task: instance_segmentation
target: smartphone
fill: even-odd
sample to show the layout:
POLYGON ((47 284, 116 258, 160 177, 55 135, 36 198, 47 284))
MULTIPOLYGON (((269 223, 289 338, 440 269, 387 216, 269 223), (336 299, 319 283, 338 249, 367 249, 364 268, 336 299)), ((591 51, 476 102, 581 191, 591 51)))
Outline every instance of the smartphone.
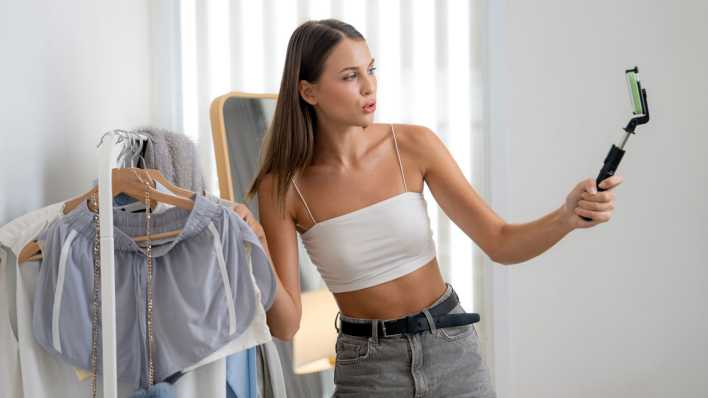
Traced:
POLYGON ((625 73, 629 95, 632 111, 636 115, 642 115, 646 114, 646 108, 642 99, 642 95, 641 84, 639 80, 638 73, 638 68, 635 66, 634 68, 626 70, 625 73))

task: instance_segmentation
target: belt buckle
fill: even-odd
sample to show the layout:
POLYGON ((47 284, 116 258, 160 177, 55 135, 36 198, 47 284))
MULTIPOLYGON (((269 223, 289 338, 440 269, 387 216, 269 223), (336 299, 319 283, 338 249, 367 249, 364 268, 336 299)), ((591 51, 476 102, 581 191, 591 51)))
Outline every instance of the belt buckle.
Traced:
POLYGON ((390 334, 390 336, 387 332, 386 327, 386 321, 382 321, 380 322, 381 324, 383 333, 383 337, 393 337, 402 335, 402 333, 390 334))

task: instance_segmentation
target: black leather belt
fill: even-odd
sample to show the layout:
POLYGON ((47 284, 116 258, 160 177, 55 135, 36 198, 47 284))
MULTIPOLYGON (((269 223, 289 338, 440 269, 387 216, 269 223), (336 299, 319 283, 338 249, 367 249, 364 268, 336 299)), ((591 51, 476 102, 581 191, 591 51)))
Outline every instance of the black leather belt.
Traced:
MULTIPOLYGON (((479 313, 463 313, 449 314, 450 311, 457 306, 459 300, 454 290, 451 295, 444 300, 429 309, 430 314, 433 319, 436 328, 442 328, 477 323, 480 319, 479 313)), ((424 313, 420 313, 393 320, 382 322, 378 322, 378 337, 388 337, 400 335, 407 333, 413 334, 431 330, 428 320, 424 313)), ((372 327, 370 321, 364 322, 350 322, 341 318, 341 332, 349 335, 371 337, 372 335, 372 327)))

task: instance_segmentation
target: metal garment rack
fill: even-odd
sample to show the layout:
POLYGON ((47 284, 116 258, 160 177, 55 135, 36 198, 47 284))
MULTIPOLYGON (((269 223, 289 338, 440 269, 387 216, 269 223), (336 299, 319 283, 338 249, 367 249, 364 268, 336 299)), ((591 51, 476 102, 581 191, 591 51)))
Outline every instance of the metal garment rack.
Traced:
MULTIPOLYGON (((98 145, 99 153, 98 188, 100 223, 100 257, 101 301, 103 393, 103 398, 117 398, 116 310, 115 299, 114 239, 113 228, 113 210, 112 171, 114 163, 114 149, 120 144, 133 146, 140 145, 147 141, 147 137, 137 133, 120 130, 112 130, 103 135, 98 145)), ((122 149, 121 156, 125 155, 125 148, 122 149)))

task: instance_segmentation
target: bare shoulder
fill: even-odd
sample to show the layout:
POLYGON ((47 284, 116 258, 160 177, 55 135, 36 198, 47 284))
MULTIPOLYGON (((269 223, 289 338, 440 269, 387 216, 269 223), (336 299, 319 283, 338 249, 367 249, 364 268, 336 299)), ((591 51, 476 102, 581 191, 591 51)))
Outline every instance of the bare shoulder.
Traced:
POLYGON ((415 164, 420 171, 424 176, 432 161, 440 155, 440 152, 445 150, 444 144, 435 132, 426 126, 411 124, 393 124, 395 131, 401 155, 415 160, 415 164))
POLYGON ((408 143, 413 145, 421 143, 425 140, 428 139, 430 134, 435 134, 432 130, 425 126, 412 124, 391 123, 395 129, 396 136, 400 145, 401 143, 405 144, 408 143))
MULTIPOLYGON (((262 179, 258 187, 257 193, 258 193, 259 202, 263 208, 273 213, 279 214, 275 193, 275 175, 268 173, 263 175, 262 179)), ((295 211, 294 202, 292 197, 293 193, 293 189, 292 185, 289 181, 285 197, 285 213, 287 219, 292 220, 295 218, 295 211)))

